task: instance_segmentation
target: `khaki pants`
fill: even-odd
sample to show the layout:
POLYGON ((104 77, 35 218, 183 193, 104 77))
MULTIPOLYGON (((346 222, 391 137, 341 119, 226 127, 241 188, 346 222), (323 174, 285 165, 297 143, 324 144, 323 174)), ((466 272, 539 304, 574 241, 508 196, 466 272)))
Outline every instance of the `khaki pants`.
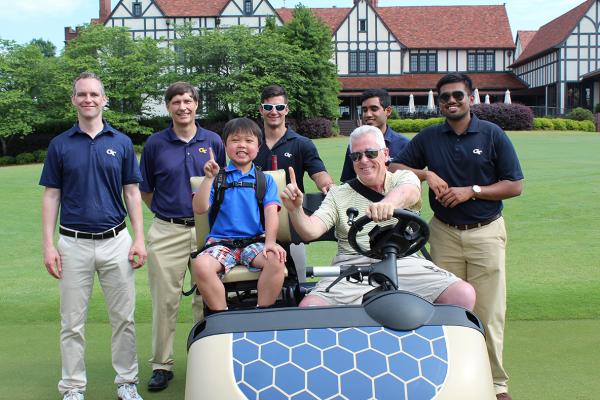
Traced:
POLYGON ((135 296, 134 272, 128 260, 128 254, 132 240, 127 230, 123 230, 114 238, 102 240, 78 239, 60 235, 57 248, 61 256, 62 268, 62 277, 60 281, 60 301, 61 321, 60 342, 62 362, 62 378, 57 386, 61 394, 71 390, 84 391, 87 383, 84 360, 85 342, 85 324, 87 317, 89 299, 92 293, 95 272, 97 273, 104 295, 112 328, 112 365, 117 374, 115 378, 115 384, 130 383, 138 383, 138 367, 136 350, 134 316, 135 296))
POLYGON ((462 231, 448 226, 434 217, 430 222, 430 235, 431 255, 436 265, 446 269, 471 284, 476 290, 477 298, 474 311, 483 322, 486 333, 486 342, 496 394, 508 391, 507 383, 508 376, 502 365, 503 343, 506 306, 505 253, 507 238, 504 221, 502 217, 483 227, 462 231))
MULTIPOLYGON (((173 346, 175 335, 177 316, 180 304, 184 282, 184 278, 190 266, 190 253, 197 249, 195 228, 163 221, 155 217, 147 235, 148 267, 148 273, 153 309, 152 334, 152 357, 150 361, 153 370, 157 369, 172 370, 173 362, 173 346)), ((194 320, 199 322, 203 317, 203 306, 201 297, 194 294, 192 300, 194 320)))

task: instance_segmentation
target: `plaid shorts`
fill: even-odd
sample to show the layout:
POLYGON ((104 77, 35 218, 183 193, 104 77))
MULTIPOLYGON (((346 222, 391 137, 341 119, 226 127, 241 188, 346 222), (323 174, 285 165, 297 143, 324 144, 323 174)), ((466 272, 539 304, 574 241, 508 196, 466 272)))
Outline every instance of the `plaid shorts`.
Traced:
MULTIPOLYGON (((214 245, 201 252, 200 255, 206 254, 218 260, 223 265, 224 269, 223 275, 229 272, 235 265, 244 265, 249 271, 254 272, 262 271, 261 269, 252 267, 251 264, 255 257, 263 251, 264 247, 264 242, 255 242, 243 248, 230 248, 224 245, 214 245)), ((220 239, 208 238, 206 243, 207 245, 227 240, 220 239)))

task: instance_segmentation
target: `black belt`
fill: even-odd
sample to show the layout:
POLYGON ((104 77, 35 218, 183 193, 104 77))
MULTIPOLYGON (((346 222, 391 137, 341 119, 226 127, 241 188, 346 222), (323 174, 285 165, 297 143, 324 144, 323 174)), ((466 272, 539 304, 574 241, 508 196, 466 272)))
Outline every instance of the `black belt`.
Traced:
POLYGON ((94 233, 84 232, 68 229, 61 226, 59 229, 60 234, 67 236, 72 237, 79 239, 85 239, 100 240, 112 238, 116 236, 121 231, 126 228, 126 224, 124 220, 122 223, 115 227, 109 230, 102 232, 98 233, 94 233))
POLYGON ((186 218, 170 218, 155 214, 156 218, 171 223, 183 225, 187 227, 193 227, 195 226, 195 222, 194 217, 186 218))
POLYGON ((496 220, 501 217, 501 216, 500 212, 489 219, 479 222, 471 224, 450 224, 444 221, 437 216, 435 217, 443 223, 453 228, 463 231, 482 227, 490 224, 496 220))

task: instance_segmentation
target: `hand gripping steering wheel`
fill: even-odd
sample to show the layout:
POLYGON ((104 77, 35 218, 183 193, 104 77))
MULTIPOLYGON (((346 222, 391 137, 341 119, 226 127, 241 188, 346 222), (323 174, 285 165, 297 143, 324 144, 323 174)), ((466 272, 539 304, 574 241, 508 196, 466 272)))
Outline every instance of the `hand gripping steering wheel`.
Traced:
POLYGON ((417 214, 411 211, 403 209, 395 209, 393 215, 398 221, 395 225, 383 226, 376 225, 369 233, 370 250, 364 249, 357 243, 356 238, 358 232, 362 230, 365 225, 373 221, 366 215, 353 222, 353 218, 359 213, 356 209, 351 208, 347 210, 352 225, 348 234, 348 240, 351 247, 359 253, 370 258, 379 259, 383 259, 385 254, 390 251, 385 248, 394 248, 397 254, 397 258, 401 258, 412 254, 420 250, 426 243, 429 237, 429 228, 427 222, 417 214))

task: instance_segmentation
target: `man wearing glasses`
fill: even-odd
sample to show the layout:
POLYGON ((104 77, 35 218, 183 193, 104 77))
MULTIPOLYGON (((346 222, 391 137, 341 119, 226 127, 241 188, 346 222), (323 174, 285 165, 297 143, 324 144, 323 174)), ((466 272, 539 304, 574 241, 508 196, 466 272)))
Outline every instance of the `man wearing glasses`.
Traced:
POLYGON ((502 200, 521 195, 523 174, 513 145, 501 128, 490 122, 479 120, 469 109, 473 101, 471 80, 466 74, 452 73, 443 77, 437 84, 439 107, 446 119, 445 123, 427 128, 416 135, 390 167, 390 170, 409 169, 416 173, 421 181, 427 181, 429 188, 429 199, 434 215, 430 223, 430 236, 431 254, 435 263, 472 284, 478 294, 474 311, 483 321, 487 336, 487 345, 497 399, 510 400, 507 383, 508 377, 502 365, 502 357, 506 302, 505 263, 506 230, 501 212, 503 207, 502 200))
MULTIPOLYGON (((353 131, 350 137, 350 154, 356 174, 363 186, 384 196, 381 201, 372 202, 348 184, 335 187, 329 192, 319 208, 310 216, 306 215, 302 207, 303 196, 291 171, 291 181, 282 194, 282 201, 289 213, 292 224, 303 240, 309 241, 319 237, 333 227, 338 241, 338 253, 332 261, 332 265, 371 264, 378 261, 359 254, 351 247, 348 241, 349 226, 346 211, 349 207, 356 207, 360 216, 367 215, 382 225, 396 221, 392 216, 395 208, 420 209, 421 197, 420 183, 416 175, 409 171, 388 172, 386 167, 389 151, 385 146, 383 134, 376 126, 362 126, 353 131)), ((412 255, 397 260, 397 267, 399 289, 415 293, 432 302, 459 305, 471 310, 475 302, 475 291, 470 285, 449 272, 437 267, 431 262, 417 255, 412 255)), ((327 291, 334 278, 325 278, 320 280, 312 291, 303 300, 299 306, 320 306, 342 304, 361 304, 363 296, 374 288, 367 281, 357 282, 342 280, 327 291)), ((369 224, 357 234, 357 241, 363 249, 369 247, 369 234, 373 224, 369 224)))
MULTIPOLYGON (((327 193, 334 184, 324 165, 314 144, 310 139, 302 136, 285 126, 285 119, 289 111, 287 94, 282 86, 276 85, 271 85, 264 88, 261 95, 261 103, 259 110, 264 122, 264 138, 254 163, 264 171, 282 169, 286 170, 286 182, 290 183, 289 166, 293 169, 298 180, 298 187, 304 193, 303 178, 304 174, 307 173, 322 193, 327 193)), ((290 253, 294 261, 300 281, 304 280, 304 270, 306 262, 304 244, 290 246, 290 253)))
MULTIPOLYGON (((392 112, 390 93, 383 89, 368 89, 361 94, 361 105, 362 111, 361 116, 363 124, 378 127, 384 135, 385 144, 389 151, 391 159, 399 155, 409 141, 409 139, 394 131, 387 125, 387 121, 392 112)), ((342 182, 346 182, 356 177, 352 162, 349 157, 350 151, 348 146, 340 180, 342 182)))

